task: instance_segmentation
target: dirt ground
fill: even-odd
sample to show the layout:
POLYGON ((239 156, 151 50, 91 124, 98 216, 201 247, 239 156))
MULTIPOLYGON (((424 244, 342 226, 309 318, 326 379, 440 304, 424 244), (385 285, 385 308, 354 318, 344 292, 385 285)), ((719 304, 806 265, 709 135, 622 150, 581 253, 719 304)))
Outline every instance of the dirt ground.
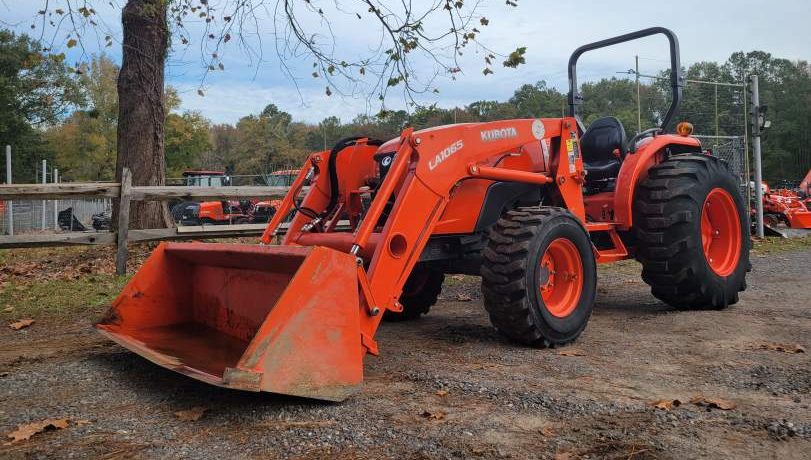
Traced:
POLYGON ((601 268, 597 303, 588 328, 575 344, 557 349, 531 349, 507 343, 490 326, 479 297, 477 277, 448 278, 441 301, 422 321, 384 325, 377 334, 382 356, 366 358, 366 378, 363 392, 341 404, 217 389, 163 369, 103 339, 90 328, 123 281, 112 276, 109 250, 55 250, 40 254, 37 262, 25 264, 21 251, 0 255, 0 307, 5 323, 29 313, 37 322, 23 330, 0 329, 0 458, 556 458, 676 459, 691 458, 811 458, 811 354, 765 349, 776 343, 811 347, 811 243, 785 249, 761 247, 753 253, 749 286, 738 305, 718 312, 677 312, 656 300, 639 277, 640 268, 634 261, 601 268), (68 418, 67 428, 40 433, 25 441, 7 443, 6 434, 24 424, 49 418, 68 418), (198 421, 182 421, 174 413, 197 407, 208 409, 198 421), (81 266, 63 280, 48 271, 77 262, 81 266), (689 402, 699 395, 732 410, 702 406, 689 402), (670 410, 654 408, 651 403, 660 399, 681 401, 670 410), (62 304, 83 302, 93 307, 59 308, 62 304))

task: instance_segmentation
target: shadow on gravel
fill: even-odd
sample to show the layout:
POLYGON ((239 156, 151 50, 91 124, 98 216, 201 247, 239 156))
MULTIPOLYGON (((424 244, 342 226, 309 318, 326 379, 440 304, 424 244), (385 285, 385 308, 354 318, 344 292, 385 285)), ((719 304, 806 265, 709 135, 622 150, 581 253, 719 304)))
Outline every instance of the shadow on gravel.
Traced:
POLYGON ((156 365, 143 358, 116 345, 110 352, 92 354, 87 360, 104 368, 111 381, 107 382, 108 386, 125 390, 136 396, 140 401, 151 403, 170 403, 181 406, 203 406, 212 409, 216 407, 227 407, 229 411, 237 411, 261 408, 273 410, 291 406, 308 406, 312 407, 329 406, 336 404, 331 402, 263 392, 259 393, 222 388, 204 383, 156 365))

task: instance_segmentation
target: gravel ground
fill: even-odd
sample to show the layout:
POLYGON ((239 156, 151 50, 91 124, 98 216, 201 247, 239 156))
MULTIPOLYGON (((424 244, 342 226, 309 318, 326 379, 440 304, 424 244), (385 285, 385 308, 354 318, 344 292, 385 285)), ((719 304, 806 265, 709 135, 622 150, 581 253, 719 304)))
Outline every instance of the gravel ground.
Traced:
POLYGON ((505 342, 490 326, 480 300, 476 277, 449 277, 439 303, 425 319, 409 323, 386 323, 377 334, 382 356, 367 358, 364 392, 341 404, 218 389, 164 370, 106 341, 89 328, 99 309, 82 316, 49 317, 22 331, 0 330, 0 434, 11 433, 18 425, 48 418, 70 418, 68 428, 38 434, 28 440, 0 446, 0 458, 466 458, 625 458, 811 458, 811 357, 808 352, 795 354, 759 348, 768 343, 811 345, 810 249, 796 251, 754 256, 748 290, 738 305, 720 312, 677 312, 656 300, 639 277, 639 266, 632 261, 601 268, 597 305, 588 328, 575 344, 559 349, 537 350, 505 342), (689 403, 697 395, 734 402, 734 410, 719 410, 689 403), (208 409, 198 421, 182 421, 173 413, 195 407, 208 409), (650 402, 662 399, 682 401, 671 410, 654 409, 650 402))

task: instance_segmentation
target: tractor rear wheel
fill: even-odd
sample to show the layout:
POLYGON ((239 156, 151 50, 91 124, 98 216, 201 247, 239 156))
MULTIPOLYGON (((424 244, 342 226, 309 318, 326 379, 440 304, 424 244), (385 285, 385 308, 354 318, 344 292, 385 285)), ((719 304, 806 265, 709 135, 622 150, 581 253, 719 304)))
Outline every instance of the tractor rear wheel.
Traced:
POLYGON ((490 233, 488 245, 483 252, 484 260, 482 267, 482 289, 485 307, 495 328, 506 337, 519 343, 536 346, 551 346, 564 344, 575 340, 585 328, 592 310, 596 292, 596 265, 591 242, 582 224, 566 209, 546 207, 525 207, 509 211, 494 225, 490 233))
POLYGON ((406 282, 401 295, 399 301, 403 308, 402 312, 396 312, 388 310, 384 314, 383 320, 394 322, 414 320, 429 312, 431 306, 435 304, 442 289, 442 285, 444 281, 444 273, 421 266, 416 266, 406 282))
POLYGON ((729 171, 727 165, 718 158, 702 154, 675 155, 650 169, 647 177, 638 188, 633 209, 637 240, 636 257, 643 266, 642 279, 651 286, 652 295, 678 309, 721 309, 738 302, 738 292, 746 289, 745 276, 751 266, 749 262, 749 217, 735 177, 729 171))

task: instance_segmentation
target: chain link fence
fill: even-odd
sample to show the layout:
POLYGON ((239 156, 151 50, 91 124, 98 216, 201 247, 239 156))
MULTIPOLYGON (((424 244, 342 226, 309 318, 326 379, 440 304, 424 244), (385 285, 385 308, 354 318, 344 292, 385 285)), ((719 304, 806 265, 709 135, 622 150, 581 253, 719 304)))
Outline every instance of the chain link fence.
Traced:
POLYGON ((713 155, 724 160, 728 163, 731 172, 737 179, 742 193, 744 197, 748 197, 750 184, 749 175, 749 171, 746 153, 746 140, 745 136, 725 136, 695 135, 701 142, 703 147, 711 151, 713 155))
MULTIPOLYGON (((70 229, 70 222, 74 222, 73 228, 77 229, 76 220, 86 229, 92 229, 92 215, 111 211, 112 205, 111 199, 85 199, 83 200, 19 200, 13 201, 14 234, 19 234, 44 231, 50 232, 70 229), (67 223, 67 228, 60 228, 59 223, 61 219, 63 226, 67 223), (58 218, 59 212, 63 213, 62 219, 58 218)), ((6 201, 0 210, 0 235, 9 235, 8 216, 8 202, 6 201)))

